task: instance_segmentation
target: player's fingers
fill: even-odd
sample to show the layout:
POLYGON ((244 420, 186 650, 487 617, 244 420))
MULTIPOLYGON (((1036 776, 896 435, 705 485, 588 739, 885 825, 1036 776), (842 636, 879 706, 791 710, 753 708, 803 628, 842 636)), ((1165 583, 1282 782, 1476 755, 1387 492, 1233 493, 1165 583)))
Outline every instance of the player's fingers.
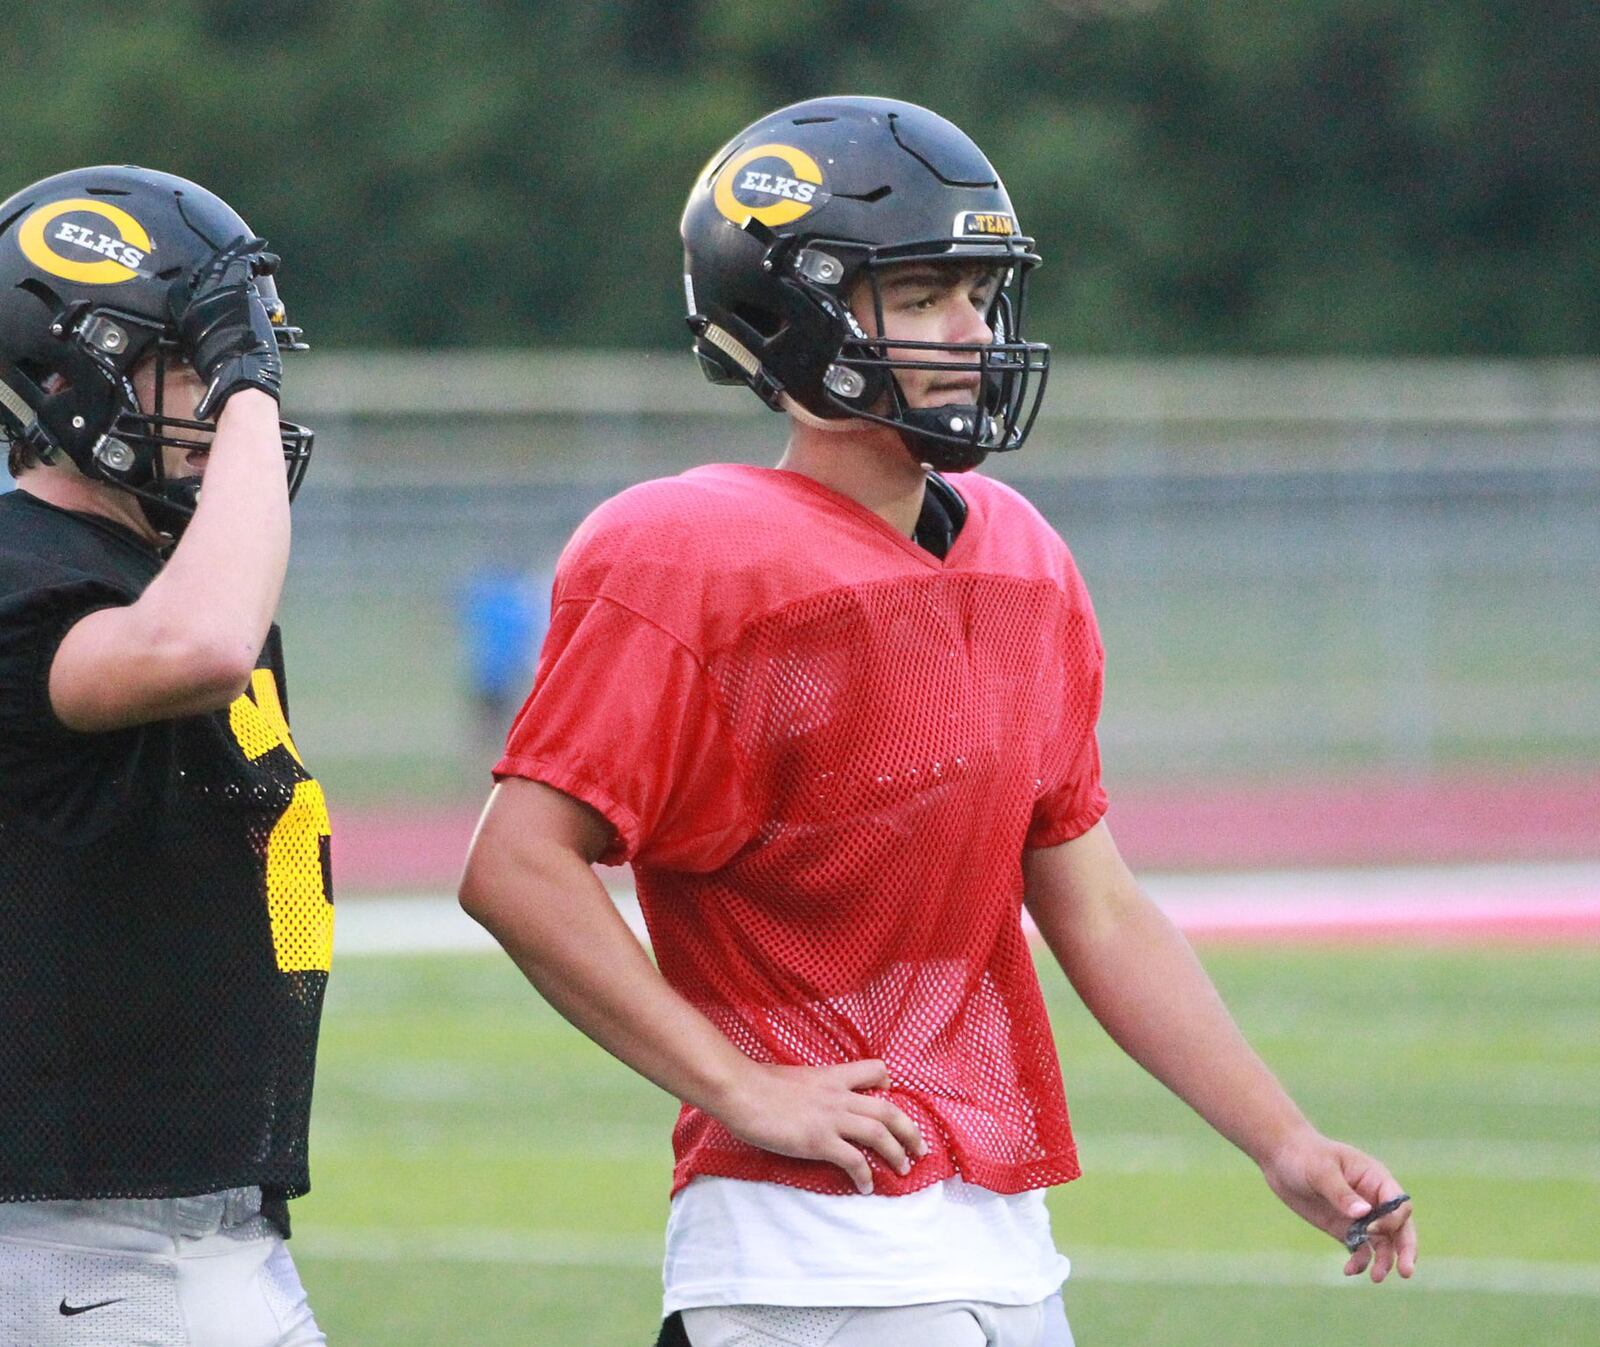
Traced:
POLYGON ((1373 1241, 1373 1257, 1370 1272, 1371 1279, 1374 1284, 1381 1283, 1388 1275, 1394 1264, 1395 1259, 1393 1242, 1385 1238, 1373 1241))
POLYGON ((853 1114, 840 1128, 840 1134, 856 1145, 870 1149, 878 1154, 893 1171, 903 1175, 909 1171, 910 1163, 905 1148, 885 1124, 875 1119, 853 1114))
POLYGON ((834 1164, 842 1169, 861 1195, 871 1194, 874 1186, 870 1166, 864 1154, 842 1138, 835 1138, 818 1158, 834 1164))
POLYGON ((887 1100, 878 1097, 862 1096, 854 1103, 854 1109, 883 1123, 912 1157, 918 1159, 927 1154, 927 1146, 915 1122, 899 1108, 887 1100))
MULTIPOLYGON (((1369 1235, 1375 1238, 1380 1237, 1394 1238, 1411 1218, 1412 1208, 1409 1199, 1393 1211, 1374 1220, 1367 1227, 1369 1235)), ((1403 1195, 1397 1185, 1393 1185, 1394 1191, 1380 1193, 1380 1204, 1403 1195)))
POLYGON ((1370 1182, 1361 1184, 1363 1193, 1376 1193, 1376 1204, 1365 1218, 1352 1224, 1350 1233, 1361 1232, 1374 1241, 1392 1241, 1411 1216, 1410 1198, 1381 1166, 1375 1166, 1377 1173, 1372 1182, 1377 1184, 1375 1189, 1370 1182))
POLYGON ((1359 1276, 1367 1267, 1370 1263, 1372 1258, 1372 1251, 1370 1243, 1361 1246, 1351 1254, 1344 1268, 1344 1275, 1348 1277, 1359 1276))
POLYGON ((1410 1200, 1400 1184, 1382 1163, 1359 1152, 1351 1152, 1344 1161, 1345 1178, 1358 1192, 1376 1208, 1400 1204, 1389 1211, 1379 1211, 1370 1222, 1373 1233, 1395 1231, 1410 1212, 1410 1200))
POLYGON ((1397 1261, 1397 1270, 1402 1278, 1409 1278, 1415 1273, 1418 1245, 1418 1239, 1415 1221, 1408 1211, 1406 1220, 1396 1237, 1397 1261))
POLYGON ((1330 1156, 1307 1175, 1307 1181, 1312 1190, 1345 1220, 1357 1220, 1372 1211, 1372 1203, 1353 1187, 1338 1160, 1330 1156))
POLYGON ((832 1077, 845 1088, 852 1091, 888 1088, 891 1080, 886 1064, 879 1059, 867 1059, 831 1068, 832 1077))

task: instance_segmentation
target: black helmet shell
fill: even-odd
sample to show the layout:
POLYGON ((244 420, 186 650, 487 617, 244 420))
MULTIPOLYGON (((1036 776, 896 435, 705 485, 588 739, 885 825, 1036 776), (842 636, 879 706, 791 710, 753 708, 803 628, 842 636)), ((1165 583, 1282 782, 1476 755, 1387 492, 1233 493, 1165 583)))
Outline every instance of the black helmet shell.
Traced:
POLYGON ((715 154, 695 181, 682 220, 689 322, 704 372, 715 382, 745 382, 775 408, 786 394, 817 417, 885 419, 916 436, 921 451, 929 431, 899 405, 887 418, 871 414, 886 394, 900 403, 883 343, 868 342, 850 314, 849 299, 862 275, 899 261, 971 259, 993 264, 1018 278, 1018 301, 1001 303, 993 316, 994 342, 983 351, 987 404, 954 437, 968 449, 1017 448, 1042 391, 1048 348, 1020 340, 1020 284, 1039 258, 1021 231, 1010 199, 991 162, 964 132, 928 109, 895 100, 859 97, 813 99, 780 110, 752 124, 715 154), (1021 393, 1032 375, 1039 375, 1031 403, 1021 393))
MULTIPOLYGON (((173 281, 190 274, 219 248, 254 233, 238 213, 214 193, 183 178, 134 165, 79 168, 38 181, 0 204, 0 426, 12 440, 26 443, 47 461, 65 453, 85 474, 138 493, 160 492, 160 442, 175 442, 165 431, 182 423, 138 407, 128 375, 151 349, 175 348, 178 336, 168 300, 173 281)), ((272 276, 263 273, 255 279, 282 348, 303 349, 298 329, 288 326, 272 276)), ((292 483, 297 486, 310 450, 310 431, 285 426, 285 453, 292 483)), ((161 526, 173 530, 192 508, 193 491, 186 488, 162 507, 161 526)))

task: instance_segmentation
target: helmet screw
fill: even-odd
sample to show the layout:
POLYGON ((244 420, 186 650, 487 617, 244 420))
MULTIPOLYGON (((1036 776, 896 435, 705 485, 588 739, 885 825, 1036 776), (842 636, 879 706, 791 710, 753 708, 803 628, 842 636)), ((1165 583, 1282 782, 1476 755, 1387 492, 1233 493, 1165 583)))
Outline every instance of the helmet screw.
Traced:
POLYGON ((111 470, 121 472, 126 471, 133 466, 135 459, 133 451, 122 441, 105 436, 95 448, 94 455, 97 460, 111 470))
POLYGON ((951 430, 955 433, 962 433, 966 428, 966 424, 964 418, 960 417, 952 417, 950 423, 951 430))
POLYGON ((76 429, 83 429, 86 423, 83 415, 73 416, 71 424, 76 429))
POLYGON ((859 398, 866 390, 866 380, 857 370, 837 365, 830 365, 822 381, 826 388, 838 396, 849 399, 859 398))
POLYGON ((814 248, 806 248, 795 257, 794 267, 804 277, 818 284, 830 286, 836 284, 843 276, 843 264, 830 254, 814 248))
POLYGON ((762 261, 762 269, 765 271, 771 271, 773 267, 772 259, 768 258, 762 261))
POLYGON ((59 322, 51 323, 50 330, 51 334, 58 337, 62 335, 64 331, 63 325, 59 322))

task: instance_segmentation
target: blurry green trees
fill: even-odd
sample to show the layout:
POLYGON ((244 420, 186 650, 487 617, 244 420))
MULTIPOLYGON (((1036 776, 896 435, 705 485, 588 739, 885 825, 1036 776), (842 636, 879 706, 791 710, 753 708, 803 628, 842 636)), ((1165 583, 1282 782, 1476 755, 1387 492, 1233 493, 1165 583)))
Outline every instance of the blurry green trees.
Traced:
POLYGON ((752 0, 481 0, 467 5, 378 0, 172 0, 134 8, 58 0, 12 9, 0 191, 78 163, 129 160, 185 174, 219 190, 286 254, 285 295, 321 345, 675 345, 683 337, 676 220, 691 177, 721 141, 771 106, 826 92, 872 92, 927 103, 965 126, 992 155, 1050 262, 1040 276, 1036 329, 1066 351, 1578 354, 1600 350, 1600 234, 1590 218, 1600 197, 1600 14, 1592 0, 1460 0, 1443 7, 1398 0, 752 0))

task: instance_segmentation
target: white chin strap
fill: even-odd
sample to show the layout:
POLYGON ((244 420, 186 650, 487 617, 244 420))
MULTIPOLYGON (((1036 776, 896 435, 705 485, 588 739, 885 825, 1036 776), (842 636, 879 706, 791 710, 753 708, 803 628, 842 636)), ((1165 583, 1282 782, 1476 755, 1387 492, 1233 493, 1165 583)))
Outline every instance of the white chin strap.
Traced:
POLYGON ((857 417, 830 419, 818 416, 801 405, 789 393, 782 393, 779 398, 783 409, 799 423, 809 428, 826 432, 858 432, 872 427, 873 423, 857 417))

